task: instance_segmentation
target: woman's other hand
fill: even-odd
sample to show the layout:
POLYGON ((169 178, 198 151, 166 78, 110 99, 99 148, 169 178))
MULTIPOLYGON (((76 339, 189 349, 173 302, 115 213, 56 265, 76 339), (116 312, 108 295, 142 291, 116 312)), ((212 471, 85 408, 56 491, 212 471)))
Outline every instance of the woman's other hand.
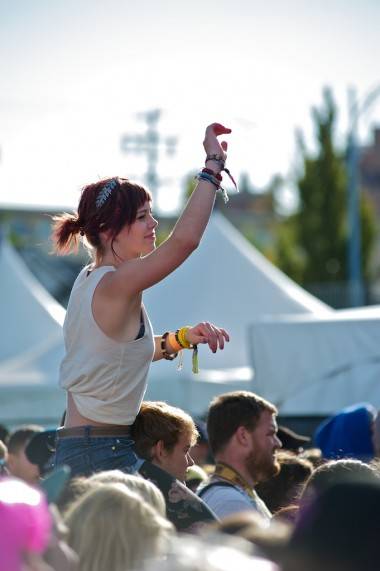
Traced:
POLYGON ((223 351, 224 347, 225 341, 229 342, 229 334, 222 328, 220 328, 208 322, 202 322, 195 326, 188 329, 186 333, 186 338, 190 344, 194 345, 201 344, 208 344, 212 352, 215 353, 218 348, 223 351))
POLYGON ((218 136, 227 134, 231 133, 231 129, 227 128, 222 125, 218 123, 213 123, 207 127, 203 144, 205 150, 207 155, 220 155, 225 161, 227 157, 226 153, 228 145, 226 141, 219 142, 218 136))

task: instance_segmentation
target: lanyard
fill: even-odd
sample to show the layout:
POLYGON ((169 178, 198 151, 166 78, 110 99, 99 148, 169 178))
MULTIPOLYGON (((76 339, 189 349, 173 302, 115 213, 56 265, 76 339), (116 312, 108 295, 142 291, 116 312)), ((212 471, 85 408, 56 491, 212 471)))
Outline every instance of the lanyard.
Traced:
POLYGON ((255 492, 251 486, 246 481, 236 470, 229 466, 223 463, 217 463, 215 469, 214 475, 242 488, 246 493, 249 497, 257 501, 257 497, 255 492))

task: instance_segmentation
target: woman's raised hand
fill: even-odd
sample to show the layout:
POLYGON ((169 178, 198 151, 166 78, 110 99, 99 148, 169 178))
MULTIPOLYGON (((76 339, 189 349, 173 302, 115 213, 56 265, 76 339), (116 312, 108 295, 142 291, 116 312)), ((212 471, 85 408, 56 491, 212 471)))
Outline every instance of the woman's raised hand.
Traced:
POLYGON ((227 156, 226 154, 228 145, 226 141, 219 142, 218 136, 227 134, 231 133, 231 129, 227 128, 222 125, 218 123, 213 123, 207 127, 203 144, 205 150, 207 155, 214 155, 212 154, 220 155, 225 161, 227 156))
POLYGON ((218 348, 223 351, 224 347, 225 341, 229 342, 229 334, 222 328, 220 328, 208 322, 202 322, 195 326, 188 329, 186 333, 186 338, 190 344, 194 345, 201 344, 208 344, 211 350, 215 353, 218 348))

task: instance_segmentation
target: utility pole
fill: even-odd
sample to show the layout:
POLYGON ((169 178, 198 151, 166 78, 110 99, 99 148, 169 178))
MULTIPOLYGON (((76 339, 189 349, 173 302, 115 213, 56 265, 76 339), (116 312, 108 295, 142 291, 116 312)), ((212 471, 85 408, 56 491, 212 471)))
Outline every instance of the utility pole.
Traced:
POLYGON ((350 128, 348 137, 347 156, 347 165, 348 179, 347 183, 348 215, 348 265, 349 293, 350 305, 353 307, 359 307, 364 305, 364 296, 361 266, 361 230, 360 207, 360 190, 358 184, 358 159, 357 138, 358 116, 359 116, 356 93, 354 89, 349 89, 350 128))
POLYGON ((160 110, 156 109, 137 114, 137 116, 145 121, 147 128, 144 134, 123 135, 121 141, 121 151, 128 153, 132 152, 138 154, 145 153, 147 160, 147 170, 145 175, 145 179, 148 187, 152 194, 155 205, 157 200, 159 187, 161 182, 157 173, 157 165, 159 158, 159 154, 161 150, 165 150, 168 155, 174 154, 177 141, 176 137, 160 137, 157 126, 161 114, 160 110))
POLYGON ((359 117, 370 107, 380 94, 380 84, 368 93, 360 106, 354 89, 349 89, 349 129, 347 151, 347 170, 348 174, 347 189, 348 211, 348 274, 350 305, 353 307, 359 307, 364 305, 364 290, 362 274, 361 249, 361 229, 360 206, 360 194, 358 170, 359 154, 358 144, 357 142, 359 117))

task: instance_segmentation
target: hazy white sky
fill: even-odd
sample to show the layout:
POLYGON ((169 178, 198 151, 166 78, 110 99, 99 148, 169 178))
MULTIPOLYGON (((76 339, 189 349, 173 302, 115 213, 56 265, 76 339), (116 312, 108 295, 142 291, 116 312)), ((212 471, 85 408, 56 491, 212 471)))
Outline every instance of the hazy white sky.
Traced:
MULTIPOLYGON (((256 186, 264 186, 276 172, 286 175, 292 170, 295 155, 294 130, 300 126, 311 140, 310 107, 320 104, 323 85, 331 85, 341 110, 339 126, 341 136, 347 124, 347 87, 354 84, 361 98, 380 81, 380 2, 376 0, 236 0, 134 0, 0 0, 0 148, 0 203, 21 203, 47 205, 76 206, 80 186, 99 177, 118 174, 141 179, 145 171, 144 158, 120 152, 120 139, 123 134, 143 132, 145 127, 136 114, 156 107, 163 110, 160 126, 162 136, 178 136, 177 154, 172 158, 162 154, 158 172, 165 182, 160 191, 159 205, 165 209, 175 208, 183 175, 203 165, 202 141, 204 126, 216 120, 232 127, 228 164, 234 175, 246 171, 256 186)), ((380 124, 380 97, 361 121, 361 138, 365 141, 373 124, 380 124)))

